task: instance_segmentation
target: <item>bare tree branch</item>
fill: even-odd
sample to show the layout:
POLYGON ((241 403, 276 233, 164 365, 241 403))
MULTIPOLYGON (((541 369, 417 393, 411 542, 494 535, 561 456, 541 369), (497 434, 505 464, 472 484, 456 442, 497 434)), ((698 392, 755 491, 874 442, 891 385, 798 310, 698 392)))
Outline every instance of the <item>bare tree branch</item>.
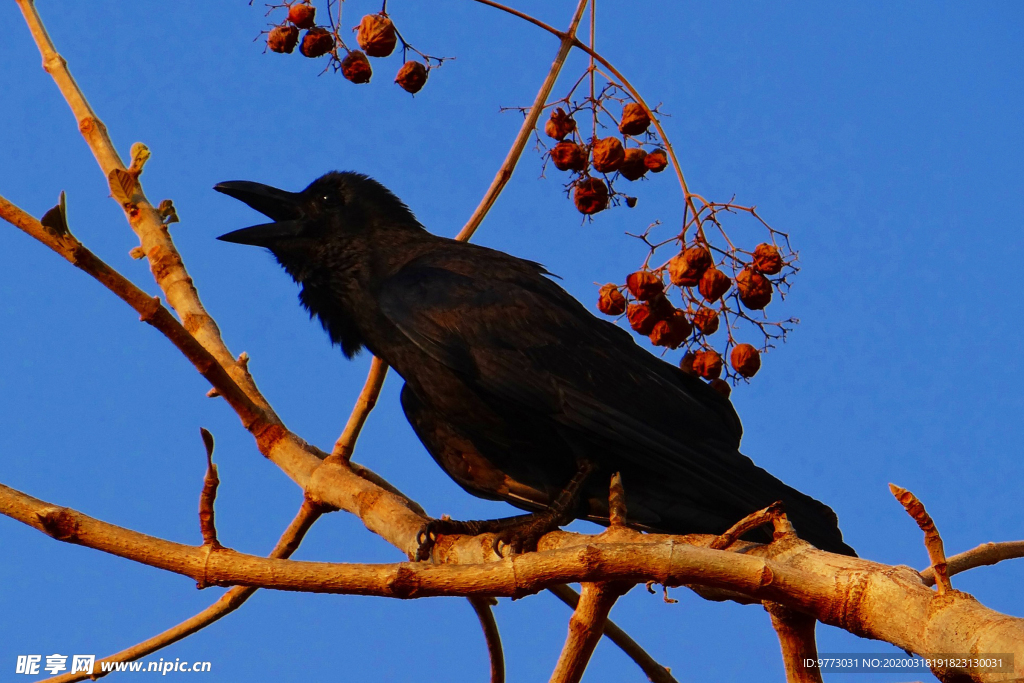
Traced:
MULTIPOLYGON (((1024 676, 1024 620, 999 614, 958 590, 939 594, 925 586, 916 571, 819 551, 790 534, 767 546, 752 545, 743 553, 698 547, 687 542, 710 543, 709 537, 670 536, 613 530, 595 537, 555 531, 542 538, 539 551, 488 562, 470 561, 459 565, 416 562, 377 565, 304 562, 256 557, 225 549, 213 551, 163 540, 96 520, 78 512, 53 505, 0 485, 0 512, 60 540, 72 542, 217 585, 243 585, 308 592, 371 595, 403 599, 444 595, 522 597, 556 584, 619 581, 633 584, 653 581, 668 586, 692 584, 734 591, 753 599, 779 603, 859 636, 887 641, 907 651, 921 653, 1013 653, 1017 676, 1024 676)), ((450 545, 461 552, 491 544, 490 534, 450 545)), ((988 683, 1005 675, 972 671, 970 680, 988 683)))
POLYGON ((819 669, 805 667, 802 662, 806 659, 817 659, 817 650, 815 640, 815 618, 776 603, 765 603, 764 607, 771 617, 772 624, 779 638, 788 683, 823 683, 819 669))
MULTIPOLYGON (((589 0, 579 0, 569 29, 564 33, 555 31, 541 22, 532 21, 552 31, 561 38, 561 45, 554 61, 528 113, 512 146, 491 185, 475 211, 455 239, 468 240, 476 230, 492 206, 511 177, 513 171, 535 128, 539 117, 570 51, 576 41, 575 34, 589 0)), ((486 2, 485 4, 501 8, 523 18, 532 19, 521 13, 495 3, 486 2)))
POLYGON ((388 363, 376 357, 372 358, 370 370, 361 392, 351 412, 345 427, 335 444, 331 455, 347 461, 351 458, 358 437, 370 413, 375 406, 388 371, 388 363))
MULTIPOLYGON (((1011 541, 1007 542, 989 542, 978 546, 968 551, 947 558, 947 574, 951 576, 980 566, 992 565, 1005 560, 1024 557, 1024 541, 1011 541)), ((931 566, 920 572, 926 585, 930 586, 935 585, 935 573, 931 566)))
MULTIPOLYGON (((614 643, 642 669, 645 674, 652 683, 677 683, 676 679, 672 677, 668 668, 658 663, 634 640, 611 620, 607 618, 604 629, 604 636, 608 638, 614 643)), ((579 594, 568 585, 555 585, 547 587, 549 591, 570 607, 575 610, 579 601, 579 594)))
POLYGON ((505 666, 503 650, 497 624, 491 607, 497 603, 496 599, 487 597, 471 596, 469 600, 481 624, 484 634, 490 662, 490 677, 491 683, 505 683, 505 666))
POLYGON ((903 506, 909 515, 913 518, 925 535, 925 544, 931 563, 931 567, 938 586, 938 590, 940 594, 953 590, 947 572, 947 564, 942 540, 932 519, 921 502, 912 492, 890 483, 889 487, 891 492, 903 506))
MULTIPOLYGON (((65 674, 46 679, 46 683, 67 683, 105 676, 108 672, 101 666, 106 663, 133 661, 174 643, 206 627, 240 607, 257 591, 258 587, 235 586, 204 610, 171 628, 138 644, 95 662, 92 674, 80 672, 65 674)), ((297 514, 268 557, 284 559, 290 557, 299 546, 308 531, 323 512, 322 508, 305 499, 297 514)))
POLYGON ((582 583, 582 593, 569 623, 567 639, 553 673, 550 679, 551 683, 579 683, 596 646, 601 637, 610 611, 615 602, 630 586, 607 582, 590 583, 582 583))

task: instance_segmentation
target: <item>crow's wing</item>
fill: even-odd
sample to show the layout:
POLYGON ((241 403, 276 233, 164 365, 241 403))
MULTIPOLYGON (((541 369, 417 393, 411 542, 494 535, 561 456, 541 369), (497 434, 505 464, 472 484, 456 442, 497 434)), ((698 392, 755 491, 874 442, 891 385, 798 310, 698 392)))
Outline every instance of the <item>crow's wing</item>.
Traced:
POLYGON ((742 495, 735 478, 753 464, 737 452, 741 432, 740 423, 730 403, 703 383, 641 349, 624 330, 598 319, 551 281, 533 264, 511 259, 460 259, 444 253, 431 253, 412 262, 382 284, 377 297, 383 312, 405 336, 433 358, 453 370, 485 398, 494 397, 550 419, 584 439, 600 443, 603 449, 651 471, 686 475, 706 484, 708 496, 724 501, 742 495))
POLYGON ((574 448, 604 460, 608 466, 643 470, 665 518, 664 531, 719 533, 742 516, 781 499, 802 537, 825 550, 855 555, 843 541, 834 513, 827 506, 784 484, 738 451, 742 428, 731 403, 700 380, 642 350, 627 332, 596 317, 549 279, 541 266, 469 244, 428 253, 412 261, 383 283, 377 294, 381 310, 400 332, 431 357, 452 370, 492 408, 511 402, 517 414, 532 413, 539 420, 549 420, 574 448))

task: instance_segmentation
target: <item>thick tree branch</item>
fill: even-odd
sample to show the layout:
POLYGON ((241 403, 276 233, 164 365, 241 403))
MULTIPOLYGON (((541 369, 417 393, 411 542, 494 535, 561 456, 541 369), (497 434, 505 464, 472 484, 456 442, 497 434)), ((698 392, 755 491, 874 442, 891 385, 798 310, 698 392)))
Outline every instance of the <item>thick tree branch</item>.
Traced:
MULTIPOLYGON (((614 581, 636 584, 653 581, 669 586, 691 584, 732 591, 756 600, 776 602, 863 637, 883 640, 913 653, 1009 653, 1015 655, 1016 676, 1024 676, 1024 620, 999 614, 958 590, 939 595, 924 585, 916 571, 819 551, 790 535, 767 546, 751 546, 743 553, 699 547, 686 542, 710 544, 710 537, 678 537, 613 530, 594 537, 556 531, 542 538, 539 551, 493 561, 457 565, 408 562, 381 565, 302 562, 256 557, 225 549, 213 551, 163 540, 101 522, 75 511, 52 505, 0 485, 0 511, 60 540, 75 543, 184 575, 209 585, 243 585, 308 592, 371 595, 404 599, 445 595, 520 597, 557 584, 614 581)), ((986 683, 1004 675, 976 673, 970 679, 986 683)), ((478 545, 491 542, 487 535, 467 540, 478 545)), ((451 548, 462 548, 459 541, 449 546, 448 560, 452 559, 451 548)))

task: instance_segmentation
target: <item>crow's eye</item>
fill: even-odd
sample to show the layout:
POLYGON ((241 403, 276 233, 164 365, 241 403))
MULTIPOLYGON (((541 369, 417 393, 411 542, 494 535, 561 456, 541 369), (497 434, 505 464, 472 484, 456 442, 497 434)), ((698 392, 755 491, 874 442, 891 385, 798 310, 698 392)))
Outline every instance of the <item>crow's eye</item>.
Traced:
POLYGON ((319 202, 326 207, 335 207, 343 205, 344 201, 340 193, 332 189, 325 189, 320 192, 319 197, 319 202))

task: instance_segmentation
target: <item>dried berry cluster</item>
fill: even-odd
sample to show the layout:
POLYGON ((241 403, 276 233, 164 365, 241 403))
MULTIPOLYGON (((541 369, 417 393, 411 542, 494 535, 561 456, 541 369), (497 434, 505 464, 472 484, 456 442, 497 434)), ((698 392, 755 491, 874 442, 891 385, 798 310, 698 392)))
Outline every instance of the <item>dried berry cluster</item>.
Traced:
MULTIPOLYGON (((597 123, 594 134, 589 142, 584 142, 574 117, 561 107, 554 108, 545 125, 545 135, 558 142, 546 152, 552 164, 559 170, 572 172, 577 175, 570 181, 575 205, 582 214, 591 215, 606 209, 615 194, 609 174, 615 174, 629 181, 639 180, 649 172, 659 173, 667 167, 668 159, 664 149, 657 147, 648 152, 637 139, 638 135, 647 137, 651 119, 646 109, 636 102, 626 102, 622 108, 617 128, 623 139, 615 136, 597 137, 597 123), (595 177, 595 173, 605 177, 595 177)), ((626 204, 631 207, 636 203, 635 197, 626 197, 626 204)), ((569 109, 579 113, 584 107, 579 105, 569 109)), ((601 111, 607 111, 601 103, 601 111)))
POLYGON ((424 87, 430 70, 440 65, 445 60, 422 54, 404 41, 388 15, 383 12, 364 16, 354 29, 359 49, 349 49, 340 36, 338 28, 341 24, 341 2, 337 3, 338 11, 337 22, 331 14, 329 1, 327 11, 330 25, 317 25, 316 20, 316 8, 307 0, 298 0, 289 4, 272 6, 270 10, 287 9, 287 17, 267 33, 267 48, 273 52, 292 53, 297 45, 302 56, 313 58, 329 55, 332 67, 352 83, 369 83, 373 71, 368 57, 381 58, 390 56, 401 41, 404 63, 396 75, 395 82, 406 91, 415 94, 424 87), (419 55, 423 61, 404 59, 409 50, 419 55), (306 30, 299 41, 299 30, 306 30))
MULTIPOLYGON (((625 313, 631 329, 649 338, 654 346, 686 350, 679 366, 685 371, 708 380, 712 387, 728 395, 731 387, 722 377, 723 373, 734 380, 753 377, 761 367, 761 352, 770 347, 772 340, 784 337, 792 320, 779 323, 753 318, 751 313, 765 309, 777 289, 782 294, 787 286, 786 277, 796 271, 794 257, 783 234, 770 229, 774 242, 758 244, 750 253, 734 247, 719 249, 712 246, 702 231, 659 268, 645 267, 627 276, 625 285, 607 284, 600 288, 597 307, 603 313, 614 317, 625 313), (763 339, 760 349, 749 343, 739 343, 733 335, 742 322, 748 322, 760 329, 763 339), (723 351, 716 350, 712 337, 721 329, 725 330, 723 351), (774 241, 780 236, 786 253, 774 241), (681 305, 674 304, 672 298, 681 299, 681 305)), ((708 220, 717 225, 716 213, 743 208, 730 205, 708 205, 708 220)), ((644 236, 653 254, 657 248, 679 241, 672 239, 660 244, 653 244, 644 236)))

